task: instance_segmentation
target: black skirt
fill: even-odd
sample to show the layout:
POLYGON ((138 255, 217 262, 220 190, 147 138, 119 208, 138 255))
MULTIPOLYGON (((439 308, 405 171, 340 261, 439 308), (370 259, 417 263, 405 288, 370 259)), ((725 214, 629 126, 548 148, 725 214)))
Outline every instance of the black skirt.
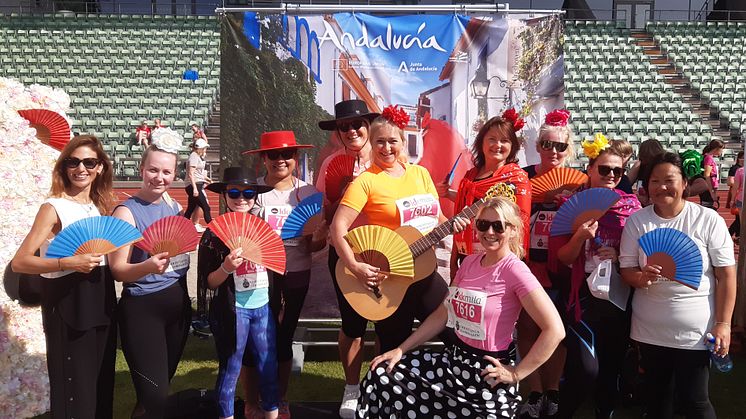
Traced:
MULTIPOLYGON (((429 350, 418 350, 404 356, 396 366, 392 373, 387 373, 384 364, 369 372, 361 384, 361 394, 358 405, 357 418, 512 418, 521 399, 518 394, 517 385, 500 383, 493 387, 482 379, 481 373, 484 368, 491 365, 478 350, 465 349, 462 345, 450 345, 442 353, 429 350)), ((512 360, 507 356, 508 350, 499 353, 502 364, 512 364, 512 360)))

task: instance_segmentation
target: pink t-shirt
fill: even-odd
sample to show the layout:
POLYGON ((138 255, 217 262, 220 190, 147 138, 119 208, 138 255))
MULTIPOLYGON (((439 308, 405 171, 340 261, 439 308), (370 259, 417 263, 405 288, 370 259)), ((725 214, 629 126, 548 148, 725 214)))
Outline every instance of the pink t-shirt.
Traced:
POLYGON ((512 341, 512 333, 522 307, 520 299, 541 286, 526 264, 519 260, 513 253, 510 253, 493 266, 482 267, 480 262, 484 254, 475 254, 466 257, 456 275, 448 297, 449 325, 453 326, 456 333, 463 342, 475 348, 493 352, 507 349, 512 341))
POLYGON ((739 187, 736 193, 735 200, 743 205, 744 190, 745 172, 744 167, 740 167, 736 172, 734 176, 734 181, 739 187))
POLYGON ((712 185, 716 191, 719 186, 719 174, 717 164, 713 157, 709 154, 705 154, 703 161, 703 167, 711 167, 712 169, 710 176, 710 181, 712 185))

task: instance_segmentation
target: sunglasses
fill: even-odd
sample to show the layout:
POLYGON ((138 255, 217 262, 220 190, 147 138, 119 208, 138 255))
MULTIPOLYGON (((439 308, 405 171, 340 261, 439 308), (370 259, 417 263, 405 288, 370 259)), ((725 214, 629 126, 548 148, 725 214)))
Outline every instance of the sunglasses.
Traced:
POLYGON ((266 156, 271 160, 277 160, 281 158, 284 160, 292 159, 295 156, 296 150, 291 148, 290 149, 272 150, 266 152, 266 156))
POLYGON ((482 219, 478 219, 475 221, 475 225, 478 231, 483 232, 487 232, 491 226, 495 233, 500 234, 504 233, 506 227, 510 223, 504 223, 501 221, 490 221, 482 219))
POLYGON ((346 132, 347 131, 351 128, 355 130, 359 130, 364 124, 364 120, 353 120, 355 121, 345 122, 341 122, 337 124, 337 129, 342 132, 346 132))
POLYGON ((235 188, 233 189, 226 190, 226 194, 229 198, 234 199, 239 199, 242 195, 244 199, 249 200, 253 199, 257 195, 255 190, 251 189, 240 190, 235 188))
POLYGON ((80 165, 81 161, 86 169, 93 169, 100 164, 100 160, 96 158, 88 158, 80 159, 73 157, 68 157, 63 160, 64 166, 69 169, 77 168, 80 165))
POLYGON ((598 171, 601 176, 608 176, 612 171, 615 178, 619 178, 624 174, 625 170, 623 167, 612 167, 605 165, 600 165, 597 167, 598 171))
POLYGON ((552 149, 553 148, 558 152, 563 152, 568 149, 568 144, 566 143, 552 141, 546 140, 544 140, 540 142, 540 146, 542 149, 547 151, 552 149))

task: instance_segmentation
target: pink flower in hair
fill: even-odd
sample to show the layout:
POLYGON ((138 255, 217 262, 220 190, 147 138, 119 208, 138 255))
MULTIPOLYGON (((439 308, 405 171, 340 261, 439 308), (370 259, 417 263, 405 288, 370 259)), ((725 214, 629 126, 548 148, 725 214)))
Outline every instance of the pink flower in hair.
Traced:
POLYGON ((547 114, 545 118, 545 124, 551 126, 561 126, 559 127, 567 126, 569 119, 571 115, 570 112, 564 109, 557 109, 547 114))

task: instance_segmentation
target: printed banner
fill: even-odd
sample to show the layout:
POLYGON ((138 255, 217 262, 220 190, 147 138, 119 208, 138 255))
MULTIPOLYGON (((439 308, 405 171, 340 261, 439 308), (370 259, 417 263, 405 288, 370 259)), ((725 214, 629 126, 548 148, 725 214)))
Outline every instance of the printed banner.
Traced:
MULTIPOLYGON (((378 112, 390 104, 400 105, 411 117, 405 132, 410 160, 427 168, 435 183, 444 182, 458 160, 451 184, 455 186, 472 163, 469 148, 484 121, 514 106, 526 118, 527 126, 520 132, 526 145, 519 156, 522 166, 539 161, 534 142, 545 113, 563 106, 562 23, 557 15, 538 15, 509 17, 442 14, 384 17, 358 13, 343 13, 316 15, 268 15, 249 12, 227 15, 223 21, 221 76, 221 155, 225 165, 247 164, 241 157, 240 151, 257 148, 262 131, 294 130, 299 143, 315 146, 300 163, 301 177, 310 182, 323 158, 341 147, 337 134, 317 128, 318 121, 333 119, 334 104, 347 99, 363 99, 371 111, 378 112)), ((444 199, 441 203, 446 214, 451 212, 452 204, 444 199)), ((254 161, 258 173, 263 169, 254 161)))

